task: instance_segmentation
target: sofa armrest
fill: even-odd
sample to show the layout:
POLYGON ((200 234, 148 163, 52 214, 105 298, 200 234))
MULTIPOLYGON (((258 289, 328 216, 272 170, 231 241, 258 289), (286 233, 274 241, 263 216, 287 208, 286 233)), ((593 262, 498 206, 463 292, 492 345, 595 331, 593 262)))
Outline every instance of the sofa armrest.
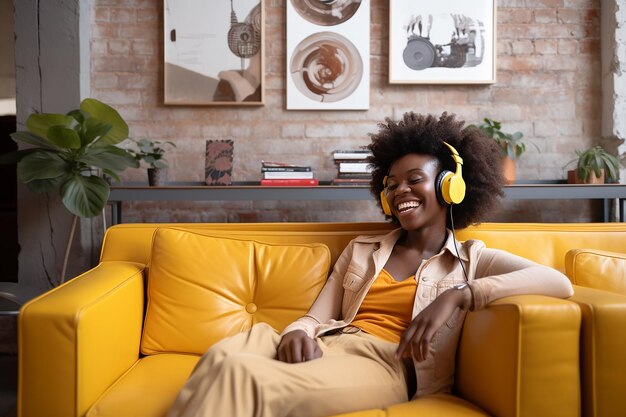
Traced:
POLYGON ((595 288, 602 290, 610 291, 626 295, 626 254, 615 252, 590 249, 572 249, 566 253, 565 260, 565 267, 566 273, 574 285, 595 288))
POLYGON ((571 301, 536 295, 505 297, 490 304, 486 308, 469 313, 465 322, 457 356, 456 389, 458 395, 481 408, 491 415, 501 417, 535 417, 578 416, 580 411, 580 386, 579 343, 581 316, 580 307, 571 301))
POLYGON ((614 417, 623 416, 626 411, 626 383, 624 377, 626 373, 626 296, 596 289, 574 286, 574 296, 569 299, 580 305, 582 313, 581 356, 582 390, 582 403, 583 417, 614 417))
POLYGON ((91 270, 33 300, 22 307, 19 317, 19 370, 18 415, 26 417, 73 417, 82 416, 103 391, 138 360, 143 317, 144 297, 143 264, 124 262, 103 262, 91 270))

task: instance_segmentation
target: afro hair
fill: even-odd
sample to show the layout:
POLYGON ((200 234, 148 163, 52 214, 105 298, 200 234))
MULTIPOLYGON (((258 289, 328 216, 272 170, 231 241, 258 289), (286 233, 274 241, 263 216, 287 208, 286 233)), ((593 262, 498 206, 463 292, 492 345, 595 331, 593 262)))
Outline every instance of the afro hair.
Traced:
MULTIPOLYGON (((447 142, 456 149, 463 160, 463 177, 467 186, 464 200, 459 204, 454 206, 454 226, 459 229, 478 223, 499 204, 499 198, 503 195, 502 186, 504 182, 501 167, 501 154, 496 142, 487 137, 477 128, 472 126, 464 127, 464 122, 456 120, 455 116, 444 113, 438 118, 432 115, 425 115, 407 112, 400 121, 394 121, 389 118, 379 125, 379 132, 371 135, 371 142, 368 148, 372 153, 368 160, 373 169, 370 188, 380 205, 379 196, 384 187, 383 181, 394 161, 410 153, 427 154, 439 159, 441 170, 456 171, 456 166, 449 149, 441 142, 447 142)), ((446 226, 451 227, 449 217, 446 226)))

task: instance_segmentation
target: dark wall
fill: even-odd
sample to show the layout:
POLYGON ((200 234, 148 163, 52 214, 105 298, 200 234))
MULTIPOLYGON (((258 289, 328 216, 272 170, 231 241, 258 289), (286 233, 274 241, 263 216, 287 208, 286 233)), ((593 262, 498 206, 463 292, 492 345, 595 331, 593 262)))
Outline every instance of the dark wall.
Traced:
MULTIPOLYGON (((7 282, 17 282, 18 276, 18 250, 17 213, 17 182, 16 165, 0 165, 0 281, 7 282)), ((16 116, 0 116, 0 155, 17 149, 17 144, 10 138, 9 134, 15 132, 16 128, 16 116)))

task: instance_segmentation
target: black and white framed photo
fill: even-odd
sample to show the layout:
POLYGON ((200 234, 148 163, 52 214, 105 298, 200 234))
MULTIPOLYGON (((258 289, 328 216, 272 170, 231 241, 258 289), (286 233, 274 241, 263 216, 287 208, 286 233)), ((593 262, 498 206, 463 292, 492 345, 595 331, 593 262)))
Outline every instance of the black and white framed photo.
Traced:
POLYGON ((460 0, 442 0, 437 2, 422 0, 390 0, 389 49, 389 83, 403 84, 485 84, 494 83, 496 78, 495 62, 496 56, 496 0, 478 0, 469 2, 460 0))

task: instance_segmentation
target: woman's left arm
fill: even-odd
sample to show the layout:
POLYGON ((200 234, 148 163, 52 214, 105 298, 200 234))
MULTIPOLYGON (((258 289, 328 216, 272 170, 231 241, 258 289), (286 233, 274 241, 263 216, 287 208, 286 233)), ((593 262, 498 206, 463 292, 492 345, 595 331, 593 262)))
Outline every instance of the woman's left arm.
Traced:
POLYGON ((493 301, 507 296, 529 294, 543 295, 561 298, 566 298, 573 295, 573 288, 568 278, 560 272, 552 268, 538 264, 522 257, 501 250, 484 248, 477 262, 475 278, 470 284, 473 296, 472 309, 479 309, 493 301))

